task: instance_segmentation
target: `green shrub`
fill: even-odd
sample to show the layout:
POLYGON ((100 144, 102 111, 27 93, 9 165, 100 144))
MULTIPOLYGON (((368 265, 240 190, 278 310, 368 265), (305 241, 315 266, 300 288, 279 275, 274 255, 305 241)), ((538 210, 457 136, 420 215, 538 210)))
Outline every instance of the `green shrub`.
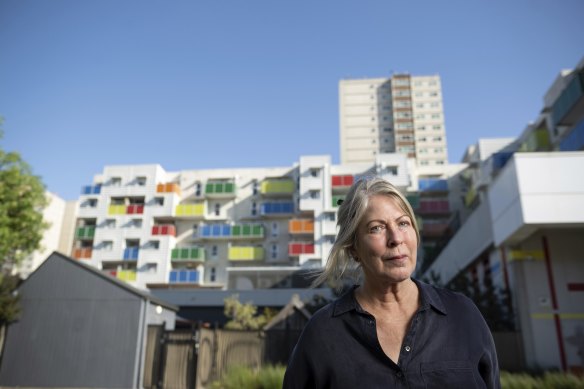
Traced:
POLYGON ((275 366, 267 365, 259 369, 253 369, 248 367, 236 366, 229 368, 221 380, 214 382, 211 387, 213 389, 281 389, 285 370, 285 366, 277 365, 275 366))
POLYGON ((515 373, 501 372, 501 383, 502 389, 545 389, 549 388, 558 389, 584 389, 584 377, 580 377, 575 375, 555 372, 547 372, 542 375, 537 376, 533 376, 526 373, 515 373))

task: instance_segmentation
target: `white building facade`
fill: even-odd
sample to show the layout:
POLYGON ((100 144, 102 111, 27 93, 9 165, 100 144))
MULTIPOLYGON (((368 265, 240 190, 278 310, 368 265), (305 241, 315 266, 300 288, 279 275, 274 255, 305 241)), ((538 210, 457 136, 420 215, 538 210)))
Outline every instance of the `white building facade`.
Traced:
POLYGON ((446 134, 440 77, 436 75, 430 76, 411 76, 407 74, 395 74, 388 78, 354 79, 341 80, 339 84, 340 142, 341 164, 362 163, 372 163, 378 154, 387 153, 404 153, 415 160, 419 166, 444 165, 448 163, 446 134))

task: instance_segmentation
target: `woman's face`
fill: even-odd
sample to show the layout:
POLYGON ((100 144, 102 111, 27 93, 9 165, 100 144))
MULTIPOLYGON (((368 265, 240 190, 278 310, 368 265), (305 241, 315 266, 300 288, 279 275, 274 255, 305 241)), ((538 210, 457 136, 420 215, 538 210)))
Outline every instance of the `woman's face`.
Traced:
POLYGON ((356 235, 356 243, 352 251, 353 256, 361 265, 365 276, 365 280, 370 282, 397 283, 409 279, 416 266, 417 246, 417 238, 411 219, 399 206, 397 200, 389 196, 375 195, 370 198, 366 211, 358 227, 356 235))

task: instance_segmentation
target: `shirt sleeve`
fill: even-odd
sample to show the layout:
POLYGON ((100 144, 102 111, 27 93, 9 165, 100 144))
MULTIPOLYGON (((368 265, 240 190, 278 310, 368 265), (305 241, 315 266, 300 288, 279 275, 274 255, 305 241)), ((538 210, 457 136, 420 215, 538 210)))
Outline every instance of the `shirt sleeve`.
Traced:
POLYGON ((497 356, 493 338, 487 325, 484 323, 486 329, 484 337, 485 341, 485 349, 479 361, 478 371, 481 377, 488 388, 501 389, 500 379, 500 375, 497 356))

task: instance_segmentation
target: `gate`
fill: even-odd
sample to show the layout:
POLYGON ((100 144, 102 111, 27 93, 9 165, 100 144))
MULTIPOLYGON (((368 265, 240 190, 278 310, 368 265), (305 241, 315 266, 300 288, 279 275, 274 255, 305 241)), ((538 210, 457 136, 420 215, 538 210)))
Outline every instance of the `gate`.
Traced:
POLYGON ((149 389, 195 389, 197 361, 197 334, 196 330, 178 330, 168 331, 164 330, 162 326, 149 326, 144 368, 144 388, 149 389))

